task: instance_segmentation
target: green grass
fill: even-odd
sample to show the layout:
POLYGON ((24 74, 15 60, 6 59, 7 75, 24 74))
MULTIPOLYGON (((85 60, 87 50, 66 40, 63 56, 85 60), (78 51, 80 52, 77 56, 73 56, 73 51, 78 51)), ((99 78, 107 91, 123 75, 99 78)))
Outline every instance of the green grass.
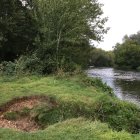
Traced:
POLYGON ((87 103, 91 102, 93 103, 95 99, 99 97, 104 94, 100 91, 100 94, 98 94, 99 92, 96 88, 92 87, 87 87, 80 83, 79 83, 77 78, 65 79, 57 79, 54 77, 36 77, 30 76, 32 77, 24 77, 20 79, 13 79, 5 78, 0 78, 0 104, 4 103, 16 97, 26 96, 33 95, 47 95, 54 96, 58 99, 63 100, 73 100, 71 101, 78 100, 87 103))
POLYGON ((107 125, 96 121, 94 122, 86 120, 82 118, 77 118, 79 119, 74 119, 68 120, 64 122, 53 125, 48 127, 46 130, 40 131, 33 133, 28 133, 18 132, 6 129, 1 129, 0 132, 0 140, 133 140, 134 138, 133 136, 128 133, 123 131, 121 132, 111 131, 113 130, 109 129, 107 125))
POLYGON ((139 139, 139 135, 135 135, 132 137, 131 133, 138 133, 140 128, 140 109, 133 104, 121 101, 109 95, 111 91, 103 85, 98 81, 90 79, 86 80, 85 81, 86 77, 78 76, 74 77, 70 77, 60 78, 53 76, 41 77, 37 76, 19 77, 21 78, 11 77, 6 77, 2 76, 4 77, 0 77, 0 105, 5 103, 16 97, 28 96, 33 95, 46 95, 52 97, 58 102, 59 106, 51 110, 45 112, 43 111, 38 120, 39 123, 44 126, 50 126, 45 130, 34 133, 28 133, 18 132, 6 129, 0 129, 0 140, 10 140, 18 139, 35 140, 39 139, 46 140, 59 140, 64 139, 73 140, 77 139, 82 140, 88 140, 93 139, 98 140, 102 139, 107 140, 112 140, 139 139), (107 123, 110 128, 106 125, 99 122, 93 122, 81 119, 76 120, 71 118, 78 118, 83 117, 87 119, 92 121, 99 120, 102 122, 107 123), (98 83, 100 83, 100 87, 98 87, 98 83), (123 130, 128 131, 128 132, 121 131, 123 130), (115 132, 119 130, 121 132, 115 132))

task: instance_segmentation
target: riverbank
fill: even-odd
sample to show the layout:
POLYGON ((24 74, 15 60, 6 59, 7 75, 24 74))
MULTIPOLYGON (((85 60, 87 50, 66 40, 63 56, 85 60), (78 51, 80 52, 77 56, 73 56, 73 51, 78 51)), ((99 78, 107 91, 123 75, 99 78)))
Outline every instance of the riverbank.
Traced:
POLYGON ((100 78, 104 82, 112 88, 115 94, 118 98, 122 100, 126 100, 133 103, 138 104, 136 105, 140 106, 140 76, 140 72, 132 71, 127 71, 119 70, 112 68, 107 68, 103 67, 105 68, 96 68, 88 70, 87 72, 90 77, 96 77, 100 78))
POLYGON ((39 130, 33 133, 29 133, 1 128, 0 129, 0 139, 5 140, 9 138, 14 139, 12 140, 18 139, 22 140, 23 139, 37 140, 38 139, 54 140, 69 139, 73 140, 77 139, 84 140, 89 140, 94 138, 98 140, 106 139, 107 140, 119 139, 126 140, 137 139, 140 137, 137 135, 132 135, 132 133, 138 133, 140 128, 140 109, 136 106, 130 103, 125 102, 121 101, 113 96, 111 89, 106 86, 99 80, 88 78, 84 76, 78 75, 80 76, 71 76, 61 77, 51 76, 45 77, 31 76, 19 78, 11 77, 12 78, 4 77, 0 77, 0 107, 15 98, 29 96, 27 97, 36 96, 46 96, 55 106, 48 107, 50 103, 39 106, 39 112, 36 113, 35 118, 32 114, 32 109, 29 113, 32 117, 40 127, 40 129, 44 130, 39 130))

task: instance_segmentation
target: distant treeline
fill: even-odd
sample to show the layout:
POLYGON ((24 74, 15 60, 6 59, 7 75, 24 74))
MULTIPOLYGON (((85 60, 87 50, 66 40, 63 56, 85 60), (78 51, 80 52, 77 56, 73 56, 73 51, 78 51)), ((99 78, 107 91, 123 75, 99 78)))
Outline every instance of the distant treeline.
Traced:
POLYGON ((115 64, 117 68, 126 69, 130 69, 139 70, 140 72, 140 32, 136 33, 138 34, 133 34, 129 36, 125 35, 123 39, 123 42, 121 44, 119 43, 116 44, 114 48, 115 60, 115 64))
POLYGON ((113 50, 108 52, 101 49, 92 49, 91 54, 92 52, 91 63, 89 64, 99 67, 110 67, 110 66, 121 69, 130 70, 136 70, 140 71, 140 32, 135 33, 137 34, 133 34, 129 36, 125 35, 123 39, 122 43, 118 43, 115 45, 113 50))
POLYGON ((94 47, 91 51, 91 55, 90 64, 91 66, 100 67, 113 67, 114 65, 114 52, 112 51, 106 51, 101 49, 95 48, 94 47))
POLYGON ((140 71, 140 32, 135 33, 137 34, 133 34, 129 36, 125 35, 123 39, 122 43, 118 43, 115 45, 113 50, 109 52, 105 51, 101 49, 94 49, 92 50, 91 65, 97 66, 98 67, 102 67, 106 66, 106 67, 110 66, 121 69, 128 70, 136 70, 140 71))

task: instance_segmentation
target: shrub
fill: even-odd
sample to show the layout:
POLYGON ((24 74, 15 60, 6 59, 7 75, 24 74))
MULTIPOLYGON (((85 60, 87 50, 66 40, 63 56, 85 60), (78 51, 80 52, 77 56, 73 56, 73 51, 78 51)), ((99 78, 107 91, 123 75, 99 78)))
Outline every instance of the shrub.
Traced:
POLYGON ((0 68, 1 74, 11 76, 19 75, 22 76, 20 75, 31 74, 43 74, 43 65, 42 67, 43 63, 34 55, 30 55, 32 56, 22 56, 14 62, 9 61, 9 62, 4 61, 4 62, 1 63, 0 68))
POLYGON ((139 133, 140 127, 140 117, 139 119, 140 113, 139 108, 138 108, 134 105, 117 100, 115 97, 113 98, 106 95, 104 95, 97 99, 95 103, 88 105, 82 102, 72 101, 61 101, 57 107, 54 107, 52 108, 45 105, 40 106, 42 107, 37 108, 32 112, 36 113, 33 115, 33 117, 37 123, 43 127, 62 121, 72 118, 84 117, 90 119, 95 120, 99 120, 103 122, 107 122, 111 128, 112 128, 118 131, 124 130, 128 131, 132 133, 139 133))
POLYGON ((117 130, 119 131, 123 130, 123 129, 133 133, 139 133, 140 129, 140 109, 136 106, 130 103, 129 103, 122 101, 119 100, 114 97, 115 98, 106 97, 108 96, 104 96, 99 98, 95 105, 96 106, 95 113, 96 114, 98 119, 104 122, 108 122, 108 123, 112 128, 117 130))
POLYGON ((21 56, 16 62, 16 73, 19 74, 43 74, 43 64, 44 66, 43 62, 41 62, 39 58, 34 54, 30 56, 21 56))
POLYGON ((77 110, 78 105, 77 104, 73 104, 64 102, 62 103, 60 103, 59 106, 55 107, 52 107, 54 108, 47 106, 49 105, 45 105, 45 104, 38 107, 32 110, 32 118, 34 118, 37 123, 43 127, 65 120, 69 118, 78 117, 77 110))
POLYGON ((56 71, 58 75, 63 73, 76 74, 80 72, 81 72, 81 67, 78 65, 72 62, 66 63, 67 62, 60 64, 59 68, 60 67, 58 71, 56 68, 56 63, 55 61, 48 58, 44 58, 43 60, 37 57, 36 54, 34 54, 30 56, 22 56, 14 62, 8 61, 10 62, 4 62, 0 64, 0 73, 4 75, 10 75, 8 76, 18 75, 33 74, 38 74, 40 75, 45 74, 56 73, 56 71))
POLYGON ((1 74, 3 74, 9 76, 15 75, 15 70, 16 64, 15 63, 10 61, 8 62, 5 61, 0 64, 0 68, 1 74))

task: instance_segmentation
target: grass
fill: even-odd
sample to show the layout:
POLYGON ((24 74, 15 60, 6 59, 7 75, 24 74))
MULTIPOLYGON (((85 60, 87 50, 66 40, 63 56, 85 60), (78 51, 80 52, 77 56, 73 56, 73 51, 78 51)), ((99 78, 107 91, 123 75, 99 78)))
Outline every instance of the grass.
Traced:
POLYGON ((16 97, 28 96, 33 95, 46 95, 51 97, 57 101, 59 105, 58 107, 39 114, 38 122, 45 127, 49 125, 49 127, 45 130, 34 133, 28 133, 18 132, 6 129, 0 129, 0 140, 15 139, 24 139, 35 140, 39 139, 48 140, 59 140, 63 139, 74 140, 76 139, 83 140, 97 139, 98 140, 102 139, 107 140, 127 140, 131 139, 138 140, 140 135, 133 135, 130 133, 138 133, 140 128, 140 109, 133 104, 121 101, 109 95, 111 91, 104 85, 94 79, 89 79, 81 76, 60 78, 53 76, 41 77, 37 76, 19 77, 21 78, 11 77, 0 77, 0 105, 5 103, 16 97), (78 118, 83 117, 86 119, 72 119, 74 118, 78 118), (101 122, 93 122, 96 120, 100 120, 101 122), (108 124, 108 126, 105 124, 100 123, 103 122, 108 124), (97 86, 100 85, 100 87, 97 86))
POLYGON ((94 122, 87 120, 86 120, 82 118, 77 118, 79 119, 73 119, 65 121, 61 123, 56 124, 48 127, 46 130, 40 131, 33 133, 28 134, 28 133, 12 131, 12 130, 1 129, 0 132, 0 139, 5 140, 46 140, 133 140, 134 138, 133 136, 128 133, 123 131, 121 132, 111 131, 113 130, 109 129, 107 125, 96 121, 94 122))
MULTIPOLYGON (((54 77, 36 77, 30 76, 32 77, 24 77, 20 79, 13 79, 5 78, 0 78, 0 104, 4 103, 16 97, 26 96, 33 95, 47 95, 54 96, 58 99, 63 100, 68 100, 66 99, 73 100, 77 100, 86 102, 85 98, 86 98, 93 101, 96 98, 100 96, 101 96, 98 92, 96 88, 86 87, 76 81, 79 79, 75 78, 71 79, 72 80, 66 79, 57 79, 54 77), (93 98, 90 97, 95 97, 93 98)), ((102 95, 104 94, 100 92, 102 95)))

